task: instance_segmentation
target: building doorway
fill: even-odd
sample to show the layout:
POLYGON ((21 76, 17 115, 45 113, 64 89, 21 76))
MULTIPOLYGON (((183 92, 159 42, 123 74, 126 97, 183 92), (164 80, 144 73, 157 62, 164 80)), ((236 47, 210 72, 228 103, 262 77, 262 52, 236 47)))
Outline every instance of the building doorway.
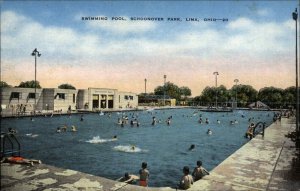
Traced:
POLYGON ((95 94, 93 94, 92 106, 93 110, 95 108, 99 108, 99 95, 95 94))
POLYGON ((113 99, 113 95, 109 95, 108 98, 108 108, 113 108, 113 103, 114 105, 113 99))
POLYGON ((107 96, 105 95, 101 95, 101 108, 104 109, 106 108, 106 102, 107 96))

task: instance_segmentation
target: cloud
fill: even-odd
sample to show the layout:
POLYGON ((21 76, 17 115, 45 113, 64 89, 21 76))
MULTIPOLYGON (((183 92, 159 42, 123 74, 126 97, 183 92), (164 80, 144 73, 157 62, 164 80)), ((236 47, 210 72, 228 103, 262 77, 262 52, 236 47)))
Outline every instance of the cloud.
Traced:
MULTIPOLYGON (((12 79, 19 81, 30 80, 34 71, 24 74, 24 68, 32 68, 33 58, 30 54, 35 47, 43 54, 39 61, 39 80, 48 87, 66 80, 73 83, 77 82, 81 88, 92 87, 105 87, 117 88, 121 90, 139 92, 143 85, 131 86, 138 80, 142 81, 146 77, 153 84, 149 87, 153 88, 162 81, 162 75, 167 74, 169 80, 181 86, 190 86, 192 90, 200 93, 201 88, 214 83, 212 72, 217 70, 222 74, 220 78, 230 86, 234 78, 238 78, 242 81, 251 80, 259 86, 263 83, 276 81, 274 76, 279 75, 281 71, 290 72, 290 68, 285 68, 285 63, 291 62, 291 57, 294 53, 294 22, 290 20, 282 22, 260 22, 249 18, 241 17, 223 24, 194 25, 183 22, 180 25, 187 25, 179 30, 175 28, 171 30, 166 23, 158 25, 154 22, 147 21, 92 21, 87 23, 87 28, 83 28, 84 23, 76 28, 51 26, 38 22, 30 18, 12 11, 2 11, 1 16, 1 64, 3 79, 12 79), (259 82, 254 82, 256 75, 246 78, 248 72, 260 73, 252 68, 258 68, 266 72, 259 82), (225 71, 228 79, 224 77, 225 71), (264 79, 271 79, 274 81, 268 81, 264 79)), ((292 79, 282 80, 291 83, 292 79)))
POLYGON ((271 14, 271 11, 270 10, 265 8, 266 9, 261 9, 257 10, 257 14, 260 16, 267 16, 271 14))
POLYGON ((136 21, 130 20, 132 19, 126 16, 119 17, 115 17, 113 21, 112 17, 102 16, 96 16, 99 18, 107 18, 107 20, 86 20, 81 22, 85 22, 88 28, 91 29, 95 30, 99 30, 99 29, 122 35, 130 33, 144 33, 155 29, 157 25, 154 21, 144 21, 138 20, 140 21, 136 21))

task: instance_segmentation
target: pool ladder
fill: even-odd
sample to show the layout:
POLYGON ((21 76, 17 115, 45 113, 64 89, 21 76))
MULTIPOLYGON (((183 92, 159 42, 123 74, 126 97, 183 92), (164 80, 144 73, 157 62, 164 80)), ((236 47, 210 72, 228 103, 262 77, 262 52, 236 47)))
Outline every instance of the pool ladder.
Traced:
POLYGON ((253 133, 254 137, 259 134, 263 135, 261 136, 264 137, 265 129, 265 122, 258 122, 255 126, 253 130, 253 133))
POLYGON ((13 156, 20 156, 20 153, 21 147, 20 143, 14 133, 5 133, 1 132, 1 159, 2 157, 13 156))

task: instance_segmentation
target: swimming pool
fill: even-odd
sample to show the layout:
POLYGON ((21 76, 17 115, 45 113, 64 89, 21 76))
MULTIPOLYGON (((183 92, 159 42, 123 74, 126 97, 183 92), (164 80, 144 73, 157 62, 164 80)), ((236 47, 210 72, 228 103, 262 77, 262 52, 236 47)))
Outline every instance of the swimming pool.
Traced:
POLYGON ((157 187, 164 186, 174 187, 182 175, 182 166, 189 166, 191 170, 196 164, 196 160, 202 160, 205 169, 211 170, 249 140, 243 137, 249 123, 249 118, 254 122, 266 122, 267 126, 272 123, 273 111, 236 111, 223 113, 201 112, 195 109, 170 109, 166 110, 140 111, 136 112, 114 112, 109 115, 89 114, 84 114, 81 122, 81 115, 44 117, 35 117, 33 122, 28 118, 12 118, 2 119, 2 132, 10 127, 14 128, 18 131, 17 135, 22 145, 21 155, 28 158, 42 159, 43 163, 63 168, 71 169, 116 180, 127 172, 131 174, 137 174, 143 161, 147 162, 150 173, 149 186, 157 187), (69 127, 67 132, 56 133, 56 128, 64 125, 70 127, 73 125, 77 127, 77 132, 71 132, 69 127), (123 116, 128 116, 130 122, 122 127, 116 122, 123 116), (198 121, 201 114, 203 121, 208 117, 210 124, 200 124, 198 121), (132 127, 130 123, 136 117, 141 125, 132 127), (154 115, 159 122, 155 126, 151 125, 154 115), (172 115, 171 124, 167 126, 166 119, 172 115), (196 147, 191 151, 187 150, 193 143, 196 147), (206 133, 209 128, 212 132, 211 136, 206 133), (230 121, 238 120, 231 126, 230 121), (117 140, 112 138, 117 134, 117 140), (132 146, 136 147, 132 151, 132 146))

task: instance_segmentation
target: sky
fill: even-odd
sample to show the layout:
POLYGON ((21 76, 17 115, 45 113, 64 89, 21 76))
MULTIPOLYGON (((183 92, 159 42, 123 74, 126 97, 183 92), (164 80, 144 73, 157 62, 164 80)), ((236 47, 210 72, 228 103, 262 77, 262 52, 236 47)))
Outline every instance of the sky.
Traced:
POLYGON ((145 93, 145 79, 147 79, 147 93, 152 92, 158 86, 163 85, 165 74, 167 82, 171 82, 180 87, 185 86, 190 87, 193 96, 198 96, 206 86, 215 86, 214 72, 218 71, 217 84, 224 85, 229 89, 235 84, 233 80, 238 79, 238 84, 252 85, 256 89, 272 86, 280 88, 285 88, 295 85, 295 22, 292 18, 292 13, 299 4, 298 1, 171 1, 29 1, 4 1, 0 1, 1 9, 1 80, 16 87, 20 82, 34 80, 35 61, 31 53, 36 48, 42 55, 37 58, 37 79, 44 88, 55 88, 61 84, 70 83, 78 89, 97 88, 110 88, 128 92, 145 93), (159 21, 132 20, 132 18, 163 18, 159 21), (82 17, 100 17, 107 20, 83 20, 82 17), (178 18, 178 20, 168 20, 168 18, 178 18), (123 20, 114 20, 121 17, 123 20))

